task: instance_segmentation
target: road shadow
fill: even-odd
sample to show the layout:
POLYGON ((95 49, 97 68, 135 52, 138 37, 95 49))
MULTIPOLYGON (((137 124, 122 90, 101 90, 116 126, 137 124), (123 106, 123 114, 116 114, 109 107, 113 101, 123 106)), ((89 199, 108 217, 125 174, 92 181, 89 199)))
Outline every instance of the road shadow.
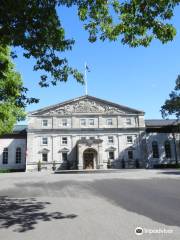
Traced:
POLYGON ((163 172, 158 173, 160 174, 173 175, 180 175, 180 171, 167 171, 163 172))
POLYGON ((41 221, 48 221, 66 219, 73 219, 77 217, 77 215, 73 214, 65 214, 61 212, 51 212, 51 213, 44 211, 46 207, 50 204, 52 203, 48 202, 42 202, 38 201, 37 202, 35 198, 21 199, 15 198, 11 198, 4 196, 0 198, 0 228, 8 228, 13 227, 13 231, 22 233, 31 230, 35 229, 35 225, 36 225, 41 221))

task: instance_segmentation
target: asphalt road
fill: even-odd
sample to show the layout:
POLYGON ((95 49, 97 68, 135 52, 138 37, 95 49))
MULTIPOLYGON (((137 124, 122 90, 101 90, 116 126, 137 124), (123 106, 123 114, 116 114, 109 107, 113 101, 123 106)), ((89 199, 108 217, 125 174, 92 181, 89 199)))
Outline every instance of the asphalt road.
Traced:
POLYGON ((179 172, 171 172, 138 170, 115 173, 78 175, 52 175, 44 173, 40 174, 29 173, 0 175, 1 184, 0 189, 0 238, 3 239, 49 239, 48 237, 53 235, 53 239, 71 239, 109 239, 164 239, 180 239, 180 177, 179 172), (158 229, 168 229, 173 230, 173 235, 167 234, 160 234, 136 236, 134 230, 138 225, 143 228, 158 229))

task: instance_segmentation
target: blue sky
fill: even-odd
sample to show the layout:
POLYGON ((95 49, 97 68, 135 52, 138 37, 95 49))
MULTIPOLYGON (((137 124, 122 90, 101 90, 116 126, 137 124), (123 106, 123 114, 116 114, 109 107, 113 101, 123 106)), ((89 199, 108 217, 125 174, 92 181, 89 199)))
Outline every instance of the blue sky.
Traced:
MULTIPOLYGON (((140 47, 135 49, 124 46, 120 42, 102 42, 98 41, 94 44, 88 43, 88 34, 83 30, 82 25, 78 18, 74 9, 67 9, 63 8, 58 10, 62 23, 66 30, 66 36, 69 38, 74 38, 76 42, 71 52, 67 52, 67 56, 71 65, 78 68, 80 71, 84 71, 84 63, 86 60, 91 70, 88 74, 88 94, 117 103, 145 111, 145 119, 156 119, 161 118, 160 108, 171 91, 174 87, 177 76, 180 72, 180 20, 179 7, 175 12, 173 22, 177 29, 177 35, 173 42, 163 45, 155 39, 148 48, 140 47)), ((23 58, 21 49, 17 49, 19 56, 15 61, 16 69, 21 73, 25 85, 30 90, 29 95, 40 98, 40 103, 28 106, 26 110, 30 111, 76 97, 81 96, 85 94, 85 87, 71 78, 67 83, 60 83, 57 87, 40 88, 38 84, 40 73, 33 71, 33 65, 34 61, 23 58)))

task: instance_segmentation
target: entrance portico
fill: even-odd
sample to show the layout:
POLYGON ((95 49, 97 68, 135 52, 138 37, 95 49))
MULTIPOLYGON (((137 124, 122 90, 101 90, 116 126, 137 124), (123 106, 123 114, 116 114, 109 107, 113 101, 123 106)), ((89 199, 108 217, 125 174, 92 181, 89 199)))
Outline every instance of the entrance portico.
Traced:
POLYGON ((78 169, 97 169, 101 169, 103 168, 102 155, 102 140, 98 139, 82 139, 77 142, 78 155, 78 169))

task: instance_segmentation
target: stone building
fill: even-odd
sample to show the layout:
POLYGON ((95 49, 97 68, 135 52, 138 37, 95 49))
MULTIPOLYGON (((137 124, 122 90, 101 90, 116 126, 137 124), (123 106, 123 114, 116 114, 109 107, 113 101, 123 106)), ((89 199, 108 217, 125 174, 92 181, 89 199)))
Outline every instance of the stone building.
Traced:
POLYGON ((0 137, 0 169, 13 169, 24 170, 26 167, 26 159, 27 139, 27 126, 23 125, 16 125, 14 129, 13 133, 4 135, 0 137))
POLYGON ((28 171, 37 169, 38 162, 41 162, 42 168, 51 170, 53 165, 58 169, 96 169, 119 168, 136 168, 153 167, 162 164, 173 163, 179 160, 180 152, 179 146, 180 136, 177 122, 172 120, 144 120, 144 112, 90 96, 86 95, 81 97, 31 112, 28 115, 28 123, 27 128, 20 126, 11 135, 3 136, 0 140, 0 168, 24 168, 28 171))

